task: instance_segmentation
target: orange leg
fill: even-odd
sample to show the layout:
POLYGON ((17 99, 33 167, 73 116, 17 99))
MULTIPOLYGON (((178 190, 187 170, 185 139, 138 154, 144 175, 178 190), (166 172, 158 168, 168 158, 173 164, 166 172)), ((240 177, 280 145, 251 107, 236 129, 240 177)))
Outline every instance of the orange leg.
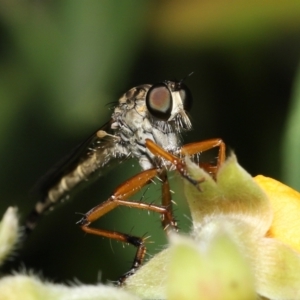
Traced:
POLYGON ((217 138, 213 139, 187 144, 182 147, 181 150, 182 155, 186 156, 187 155, 191 155, 199 153, 210 150, 214 148, 219 147, 219 151, 217 159, 217 166, 216 166, 219 170, 220 165, 225 161, 226 155, 226 148, 225 144, 221 139, 217 138))
POLYGON ((134 176, 118 187, 109 199, 93 208, 85 214, 83 218, 78 223, 84 232, 92 234, 117 240, 123 242, 131 244, 138 248, 131 269, 119 279, 118 283, 121 284, 125 281, 127 277, 135 273, 135 272, 141 264, 144 258, 146 251, 143 238, 114 231, 100 229, 89 227, 90 224, 118 206, 124 206, 156 212, 161 214, 162 218, 162 222, 164 229, 173 229, 177 230, 177 224, 173 217, 171 203, 171 196, 166 171, 158 169, 149 169, 134 176), (155 176, 158 176, 162 182, 162 206, 135 201, 126 200, 141 189, 141 188, 150 183, 155 176))
MULTIPOLYGON (((217 161, 217 165, 213 166, 210 164, 201 164, 201 166, 205 168, 208 172, 214 173, 218 170, 221 165, 225 160, 226 155, 225 151, 226 151, 225 143, 220 139, 217 138, 188 144, 184 145, 180 151, 181 156, 192 155, 206 151, 214 148, 219 147, 219 151, 217 161)), ((147 148, 154 154, 160 156, 165 159, 171 162, 175 166, 179 173, 193 184, 197 185, 203 181, 196 181, 189 177, 186 170, 184 162, 178 157, 166 151, 151 140, 147 139, 146 144, 147 148)))
POLYGON ((217 158, 217 165, 213 165, 208 163, 200 163, 200 166, 204 169, 214 177, 217 171, 225 160, 226 156, 226 148, 225 144, 221 139, 218 138, 197 142, 192 143, 184 145, 181 149, 181 154, 184 156, 188 155, 192 155, 213 149, 219 147, 219 150, 217 158))

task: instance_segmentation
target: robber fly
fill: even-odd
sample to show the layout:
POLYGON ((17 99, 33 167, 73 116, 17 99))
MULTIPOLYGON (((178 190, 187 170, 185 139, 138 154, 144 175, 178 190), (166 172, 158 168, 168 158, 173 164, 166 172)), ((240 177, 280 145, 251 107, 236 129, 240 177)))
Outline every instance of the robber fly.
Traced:
POLYGON ((165 81, 155 84, 145 84, 132 88, 121 97, 115 107, 110 120, 98 130, 86 141, 74 149, 72 153, 51 170, 43 179, 40 185, 42 197, 28 217, 26 223, 27 233, 35 227, 39 217, 70 194, 77 186, 102 174, 107 168, 116 163, 120 163, 129 158, 136 158, 141 166, 142 172, 134 176, 118 187, 107 200, 90 210, 77 223, 85 232, 117 240, 134 245, 137 250, 131 269, 120 278, 118 282, 122 284, 128 276, 132 275, 142 263, 146 250, 143 238, 124 233, 94 228, 89 226, 93 222, 118 206, 127 206, 160 213, 163 227, 167 232, 172 229, 177 230, 177 225, 172 212, 172 200, 166 170, 175 169, 194 184, 199 184, 188 176, 181 158, 186 155, 192 155, 219 146, 219 153, 217 167, 225 160, 225 146, 221 139, 215 139, 186 145, 182 147, 181 136, 183 132, 191 130, 191 123, 187 113, 190 109, 192 104, 192 96, 190 91, 182 81, 165 81), (162 184, 162 204, 158 205, 128 200, 129 197, 151 182, 155 177, 159 178, 162 184))

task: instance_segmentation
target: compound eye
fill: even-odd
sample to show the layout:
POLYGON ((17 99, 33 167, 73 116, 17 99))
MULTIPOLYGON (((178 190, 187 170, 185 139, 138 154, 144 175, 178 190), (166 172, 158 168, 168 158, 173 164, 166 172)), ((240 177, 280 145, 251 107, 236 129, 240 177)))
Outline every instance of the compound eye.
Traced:
POLYGON ((146 97, 146 105, 148 110, 151 114, 153 116, 161 120, 168 120, 171 114, 172 108, 172 96, 170 91, 167 87, 167 86, 161 83, 152 86, 149 90, 146 97))
POLYGON ((190 108, 191 110, 193 100, 192 95, 190 91, 187 86, 182 83, 181 84, 180 89, 179 91, 180 95, 183 105, 185 111, 190 111, 190 108))

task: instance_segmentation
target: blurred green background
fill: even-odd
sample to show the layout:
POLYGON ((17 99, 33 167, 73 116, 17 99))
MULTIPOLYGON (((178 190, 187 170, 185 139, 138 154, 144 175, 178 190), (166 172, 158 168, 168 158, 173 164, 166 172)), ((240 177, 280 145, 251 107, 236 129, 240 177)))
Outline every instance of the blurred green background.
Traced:
MULTIPOLYGON (((29 193, 36 180, 70 150, 111 118, 108 103, 116 100, 128 89, 138 84, 158 82, 165 79, 181 79, 193 71, 194 75, 185 80, 193 93, 194 101, 191 116, 194 129, 184 137, 187 143, 220 136, 237 155, 240 164, 253 175, 262 174, 281 180, 300 190, 300 70, 297 76, 300 54, 300 0, 224 1, 220 0, 186 1, 94 1, 65 0, 61 1, 28 1, 0 0, 0 129, 1 213, 10 205, 18 206, 20 215, 23 219, 37 200, 29 193)), ((75 224, 80 215, 107 198, 116 186, 139 170, 137 163, 130 161, 109 173, 69 202, 45 217, 29 239, 18 252, 23 267, 39 272, 47 278, 58 282, 78 279, 84 282, 115 280, 129 268, 135 251, 132 247, 82 233, 75 224)), ((161 249, 166 241, 159 222, 159 216, 121 207, 98 222, 100 228, 116 229, 138 235, 152 235, 148 242, 150 256, 161 249)), ((175 189, 176 213, 182 231, 187 231, 191 224, 180 188, 175 189)), ((159 186, 153 186, 144 196, 149 201, 159 201, 159 186)), ((171 174, 173 186, 181 186, 177 175, 171 174)), ((16 261, 5 267, 5 271, 20 267, 16 261)))

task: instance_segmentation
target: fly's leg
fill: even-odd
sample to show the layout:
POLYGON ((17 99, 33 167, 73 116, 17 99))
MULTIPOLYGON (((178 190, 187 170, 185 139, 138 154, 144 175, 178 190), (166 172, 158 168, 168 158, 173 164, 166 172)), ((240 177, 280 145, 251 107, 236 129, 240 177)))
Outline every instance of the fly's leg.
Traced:
POLYGON ((167 206, 161 206, 135 201, 126 200, 131 196, 138 192, 141 188, 150 183, 153 178, 158 175, 163 182, 163 190, 166 189, 166 184, 167 180, 164 180, 164 171, 160 171, 159 169, 149 169, 134 176, 118 187, 109 199, 88 211, 78 223, 83 231, 87 233, 109 238, 133 245, 137 248, 136 254, 132 265, 131 269, 118 280, 118 284, 120 285, 139 268, 145 256, 146 248, 144 243, 145 239, 140 237, 135 236, 115 231, 106 230, 89 227, 90 224, 98 219, 118 206, 124 206, 156 212, 162 214, 162 222, 165 227, 170 227, 177 228, 176 223, 173 218, 172 212, 170 205, 171 200, 166 200, 162 202, 167 206))
POLYGON ((146 139, 146 146, 154 155, 159 156, 169 161, 175 166, 177 170, 180 174, 194 185, 197 186, 203 181, 201 180, 195 180, 189 176, 188 172, 187 174, 185 163, 178 157, 168 152, 149 139, 146 139))
POLYGON ((226 148, 225 144, 222 139, 216 138, 217 139, 213 139, 187 144, 182 147, 181 150, 182 155, 186 156, 187 155, 191 155, 199 153, 213 149, 219 147, 219 151, 217 159, 217 164, 216 168, 218 169, 225 160, 226 156, 226 148))
POLYGON ((161 216, 161 220, 163 228, 168 234, 170 230, 173 230, 178 231, 177 223, 174 218, 173 216, 172 205, 172 200, 169 183, 166 170, 162 170, 160 174, 159 175, 159 179, 161 180, 162 184, 162 206, 169 212, 166 214, 162 214, 161 216))
POLYGON ((200 166, 213 176, 215 178, 216 173, 225 160, 226 156, 226 148, 225 144, 222 139, 216 138, 215 139, 211 139, 203 141, 197 142, 192 143, 184 145, 181 149, 181 153, 183 156, 192 155, 213 149, 218 147, 219 149, 218 155, 217 158, 217 163, 218 164, 214 165, 207 163, 200 163, 200 166))
MULTIPOLYGON (((192 155, 206 151, 214 148, 219 147, 219 150, 216 167, 209 164, 204 164, 203 167, 210 172, 216 173, 216 169, 217 171, 221 165, 225 160, 226 155, 225 151, 226 151, 225 143, 220 139, 209 139, 211 140, 202 141, 189 144, 185 145, 181 148, 181 152, 182 156, 192 155)), ((180 158, 166 151, 151 140, 147 139, 146 142, 146 147, 155 155, 160 156, 165 159, 171 162, 176 168, 179 173, 185 178, 190 181, 193 185, 198 186, 203 180, 197 181, 191 178, 187 172, 185 164, 180 158)))

